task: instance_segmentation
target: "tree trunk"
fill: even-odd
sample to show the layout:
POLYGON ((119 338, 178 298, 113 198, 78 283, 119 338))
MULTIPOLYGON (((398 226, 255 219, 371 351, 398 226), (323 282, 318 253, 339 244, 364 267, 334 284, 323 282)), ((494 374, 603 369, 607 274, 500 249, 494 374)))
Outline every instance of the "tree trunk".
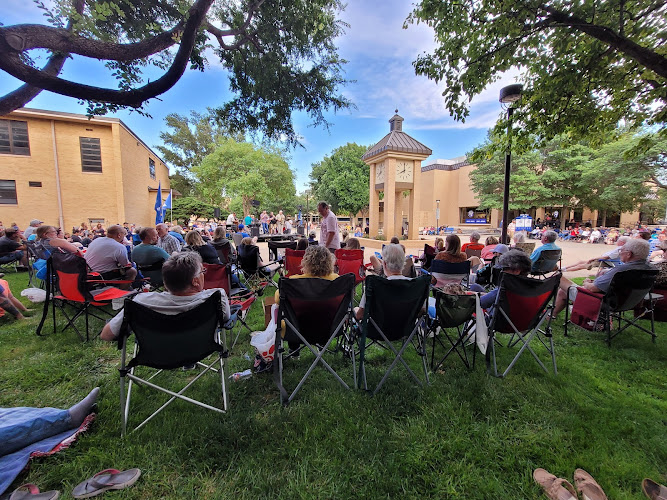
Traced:
POLYGON ((600 224, 604 227, 606 227, 607 210, 606 207, 603 211, 602 224, 600 224))
POLYGON ((560 226, 561 231, 565 229, 568 218, 569 220, 570 207, 569 207, 565 205, 562 208, 562 210, 560 226))

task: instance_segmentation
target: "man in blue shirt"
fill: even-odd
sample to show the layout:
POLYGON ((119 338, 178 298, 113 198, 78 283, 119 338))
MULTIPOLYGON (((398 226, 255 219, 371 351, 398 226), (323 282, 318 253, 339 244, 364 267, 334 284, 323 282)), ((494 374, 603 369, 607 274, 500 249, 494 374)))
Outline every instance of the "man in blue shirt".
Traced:
POLYGON ((530 259, 534 267, 542 252, 546 250, 560 250, 560 248, 554 244, 559 235, 555 231, 551 230, 546 230, 543 234, 541 239, 542 245, 534 250, 531 255, 530 259))

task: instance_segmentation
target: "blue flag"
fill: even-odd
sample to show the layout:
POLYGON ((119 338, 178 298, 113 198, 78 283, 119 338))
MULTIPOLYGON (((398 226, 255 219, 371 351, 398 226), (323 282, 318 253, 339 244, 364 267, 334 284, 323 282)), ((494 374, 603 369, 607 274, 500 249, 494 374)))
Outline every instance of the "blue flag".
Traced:
POLYGON ((162 207, 162 214, 163 220, 166 219, 166 214, 167 210, 172 208, 172 190, 170 190, 169 194, 162 207))
POLYGON ((160 181, 157 193, 156 200, 154 208, 156 212, 156 216, 155 223, 156 225, 161 223, 164 221, 162 207, 161 181, 160 181))

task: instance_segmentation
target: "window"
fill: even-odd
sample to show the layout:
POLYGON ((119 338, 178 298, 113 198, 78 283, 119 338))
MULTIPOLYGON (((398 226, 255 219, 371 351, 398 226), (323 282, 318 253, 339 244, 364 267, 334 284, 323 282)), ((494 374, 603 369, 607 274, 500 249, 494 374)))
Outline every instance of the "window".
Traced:
POLYGON ((30 155, 27 122, 14 120, 0 120, 0 154, 30 155))
POLYGON ((9 204, 14 205, 18 204, 17 199, 16 186, 16 182, 13 180, 0 180, 0 204, 9 204))
POLYGON ((40 181, 29 181, 29 187, 42 187, 42 182, 40 181))
POLYGON ((149 158, 149 171, 151 179, 156 179, 155 165, 155 161, 153 159, 149 158))
POLYGON ((490 218, 488 209, 481 209, 477 207, 460 207, 460 223, 467 224, 484 224, 488 223, 490 218))
POLYGON ((82 172, 102 172, 101 151, 100 142, 100 138, 92 138, 80 137, 80 143, 82 166, 82 172))

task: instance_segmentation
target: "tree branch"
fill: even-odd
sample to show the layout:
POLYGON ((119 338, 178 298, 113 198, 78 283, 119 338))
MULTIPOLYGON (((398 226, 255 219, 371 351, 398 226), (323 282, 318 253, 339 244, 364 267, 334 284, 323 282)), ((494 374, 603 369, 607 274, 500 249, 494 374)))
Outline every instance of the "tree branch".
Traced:
POLYGON ((183 74, 186 68, 193 48, 195 44, 198 30, 205 20, 206 15, 214 0, 197 0, 188 12, 188 18, 183 29, 179 49, 169 69, 162 77, 139 88, 127 91, 122 91, 102 88, 80 84, 48 75, 23 63, 17 53, 9 54, 0 57, 0 69, 25 82, 40 88, 79 99, 105 102, 111 104, 139 108, 143 102, 163 93, 173 87, 183 74))
POLYGON ((659 54, 654 51, 641 46, 633 41, 615 32, 611 29, 605 26, 591 24, 580 18, 575 16, 569 15, 548 5, 542 4, 540 8, 549 13, 549 18, 562 25, 571 27, 589 35, 596 39, 605 43, 651 70, 662 77, 667 79, 667 58, 659 54))

